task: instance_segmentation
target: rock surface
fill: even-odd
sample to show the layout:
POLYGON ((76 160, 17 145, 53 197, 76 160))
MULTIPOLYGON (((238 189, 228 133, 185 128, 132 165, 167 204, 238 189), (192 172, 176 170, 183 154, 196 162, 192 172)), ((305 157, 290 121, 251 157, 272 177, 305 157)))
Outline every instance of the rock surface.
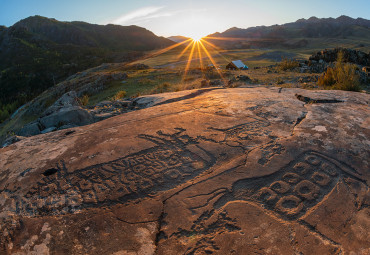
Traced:
POLYGON ((370 208, 369 182, 370 178, 370 96, 366 94, 337 91, 308 91, 300 89, 263 88, 212 89, 171 99, 149 108, 127 113, 87 126, 58 131, 25 139, 0 150, 0 254, 274 254, 370 254, 370 208))
POLYGON ((76 126, 86 125, 94 122, 94 116, 86 110, 81 107, 78 101, 77 94, 73 91, 69 91, 61 97, 52 105, 43 112, 41 116, 37 120, 26 125, 18 132, 19 135, 24 136, 30 136, 47 133, 55 130, 59 127, 66 125, 78 125, 76 126))
POLYGON ((339 52, 343 52, 344 61, 346 62, 353 63, 358 65, 365 66, 370 65, 370 54, 360 51, 347 48, 337 48, 333 49, 326 49, 322 51, 318 52, 310 57, 309 60, 313 60, 318 62, 322 61, 322 63, 327 62, 327 63, 334 62, 337 60, 338 54, 339 52))

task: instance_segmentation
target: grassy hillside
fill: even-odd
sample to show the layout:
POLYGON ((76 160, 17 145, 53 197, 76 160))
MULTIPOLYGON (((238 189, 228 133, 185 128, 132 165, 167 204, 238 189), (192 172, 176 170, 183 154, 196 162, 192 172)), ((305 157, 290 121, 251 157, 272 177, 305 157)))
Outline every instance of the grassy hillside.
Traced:
POLYGON ((20 21, 9 28, 0 27, 0 121, 10 114, 19 106, 33 98, 46 89, 54 85, 75 73, 105 62, 127 62, 142 56, 144 51, 152 50, 166 47, 174 43, 166 38, 158 37, 148 30, 135 26, 95 25, 82 22, 63 22, 38 16, 34 16, 20 21))

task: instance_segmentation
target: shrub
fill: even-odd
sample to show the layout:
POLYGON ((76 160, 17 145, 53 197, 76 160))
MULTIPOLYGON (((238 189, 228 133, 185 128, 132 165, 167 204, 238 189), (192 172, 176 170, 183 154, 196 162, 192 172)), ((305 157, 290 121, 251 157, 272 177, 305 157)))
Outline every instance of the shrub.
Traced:
POLYGON ((127 94, 126 91, 118 91, 113 98, 113 100, 116 100, 124 98, 126 95, 127 94))
POLYGON ((156 93, 162 93, 168 91, 170 87, 170 84, 168 83, 164 83, 162 84, 161 84, 155 87, 155 89, 151 92, 156 93))
POLYGON ((278 66, 280 70, 284 71, 289 70, 294 68, 299 67, 299 63, 298 61, 285 58, 283 58, 283 59, 278 66))
POLYGON ((336 64, 334 68, 329 67, 325 73, 320 77, 318 81, 318 85, 327 88, 351 91, 361 91, 360 81, 360 77, 357 72, 357 68, 355 64, 344 63, 344 55, 342 51, 338 53, 337 60, 336 64))
POLYGON ((131 96, 131 98, 136 98, 141 96, 141 94, 142 93, 138 92, 136 94, 131 96))
POLYGON ((329 67, 324 75, 320 76, 318 80, 318 85, 325 87, 332 86, 336 83, 336 80, 334 72, 335 72, 334 69, 329 67))
POLYGON ((79 99, 81 105, 86 106, 88 104, 89 100, 89 96, 87 95, 85 95, 79 99))

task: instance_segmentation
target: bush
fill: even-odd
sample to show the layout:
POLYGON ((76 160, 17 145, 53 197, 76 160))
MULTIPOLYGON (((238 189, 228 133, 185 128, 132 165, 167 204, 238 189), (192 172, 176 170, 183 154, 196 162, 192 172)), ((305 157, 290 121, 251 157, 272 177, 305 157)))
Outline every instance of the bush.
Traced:
POLYGON ((168 83, 164 83, 162 84, 161 84, 155 87, 155 89, 151 92, 156 93, 162 93, 168 91, 170 87, 170 84, 168 83))
POLYGON ((355 64, 344 63, 344 55, 342 51, 338 53, 337 60, 336 64, 334 68, 329 67, 325 73, 318 79, 318 85, 327 88, 342 90, 351 91, 361 91, 360 81, 360 77, 357 72, 357 68, 355 64))
POLYGON ((126 91, 118 91, 113 98, 113 100, 116 100, 121 99, 125 97, 127 93, 126 91))
POLYGON ((86 106, 88 104, 89 100, 89 96, 88 95, 84 95, 83 97, 79 99, 81 105, 86 106))
POLYGON ((318 80, 318 85, 325 87, 332 86, 336 83, 335 72, 333 68, 329 67, 324 75, 320 76, 318 80))
POLYGON ((298 61, 285 58, 283 58, 283 59, 278 66, 280 70, 284 71, 289 70, 294 68, 299 67, 299 63, 298 61))

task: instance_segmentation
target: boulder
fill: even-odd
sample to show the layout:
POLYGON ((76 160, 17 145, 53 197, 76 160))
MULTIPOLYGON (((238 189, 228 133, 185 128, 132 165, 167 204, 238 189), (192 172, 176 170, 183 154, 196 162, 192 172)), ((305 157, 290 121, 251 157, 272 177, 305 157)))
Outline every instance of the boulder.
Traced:
POLYGON ((23 138, 24 140, 24 137, 15 135, 11 136, 5 139, 5 140, 2 146, 3 148, 15 143, 22 140, 23 138))
POLYGON ((119 99, 115 101, 118 103, 123 107, 130 107, 132 105, 132 101, 130 100, 119 99))
POLYGON ((268 87, 205 89, 160 94, 164 99, 153 107, 130 112, 89 125, 66 131, 49 133, 27 138, 0 150, 0 254, 249 254, 369 254, 370 204, 370 124, 370 95, 365 93, 268 87))
POLYGON ((336 48, 330 50, 326 49, 317 53, 312 55, 312 56, 308 59, 312 61, 317 61, 321 64, 325 63, 323 62, 330 63, 334 62, 337 60, 338 54, 339 52, 343 52, 344 56, 344 61, 347 62, 359 65, 364 66, 370 65, 370 54, 360 51, 347 48, 336 48))
POLYGON ((66 93, 60 98, 51 106, 45 110, 45 111, 38 120, 38 121, 45 129, 53 127, 59 127, 63 125, 69 124, 78 125, 78 126, 90 124, 94 121, 93 115, 86 110, 81 107, 80 106, 78 98, 75 91, 71 91, 66 93))
POLYGON ((63 125, 57 129, 60 130, 67 129, 77 127, 77 125, 71 124, 65 124, 67 125, 63 125))
POLYGON ((161 101, 162 97, 157 95, 158 96, 142 96, 137 98, 133 101, 133 105, 140 108, 146 108, 152 106, 158 102, 161 101))
POLYGON ((66 93, 62 96, 52 105, 43 112, 39 118, 35 121, 25 125, 18 133, 18 135, 23 136, 31 136, 36 135, 42 133, 46 133, 54 131, 65 125, 70 126, 77 126, 86 125, 94 122, 94 116, 85 109, 84 109, 79 105, 79 101, 77 97, 76 92, 71 91, 66 93))
POLYGON ((95 122, 94 121, 93 115, 88 112, 88 111, 78 106, 73 106, 71 107, 61 108, 57 111, 51 114, 42 117, 38 120, 41 125, 45 128, 47 128, 69 124, 73 124, 78 126, 85 125, 95 122))
POLYGON ((26 136, 26 137, 30 136, 34 136, 35 135, 40 134, 40 123, 36 122, 32 122, 28 124, 26 124, 19 132, 18 130, 18 135, 22 136, 26 136))
POLYGON ((50 127, 48 128, 47 128, 41 131, 41 134, 43 134, 55 131, 56 129, 57 131, 57 127, 50 127))
POLYGON ((80 106, 77 95, 75 91, 69 91, 60 97, 55 103, 45 110, 43 114, 40 116, 42 117, 53 114, 63 108, 65 108, 64 109, 69 107, 80 106))

